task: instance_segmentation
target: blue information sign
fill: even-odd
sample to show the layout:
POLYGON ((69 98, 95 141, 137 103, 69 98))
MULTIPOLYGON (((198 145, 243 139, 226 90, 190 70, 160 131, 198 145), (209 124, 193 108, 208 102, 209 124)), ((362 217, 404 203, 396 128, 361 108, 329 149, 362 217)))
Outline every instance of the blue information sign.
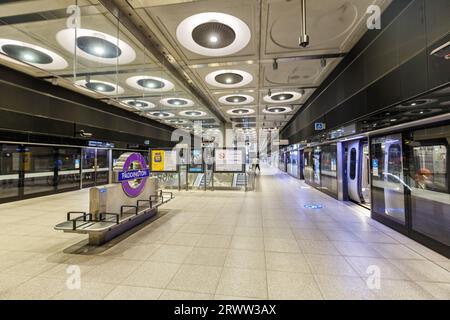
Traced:
POLYGON ((149 170, 130 170, 132 171, 119 172, 119 173, 118 177, 119 181, 124 181, 133 180, 141 178, 148 177, 149 175, 149 170))

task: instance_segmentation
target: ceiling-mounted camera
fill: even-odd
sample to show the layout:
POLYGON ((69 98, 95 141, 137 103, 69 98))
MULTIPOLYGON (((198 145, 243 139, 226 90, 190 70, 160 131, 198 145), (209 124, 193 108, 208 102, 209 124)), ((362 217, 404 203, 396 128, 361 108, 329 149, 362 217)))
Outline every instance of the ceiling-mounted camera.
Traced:
POLYGON ((93 134, 89 132, 85 132, 84 130, 81 130, 77 133, 82 137, 89 138, 93 136, 93 134))

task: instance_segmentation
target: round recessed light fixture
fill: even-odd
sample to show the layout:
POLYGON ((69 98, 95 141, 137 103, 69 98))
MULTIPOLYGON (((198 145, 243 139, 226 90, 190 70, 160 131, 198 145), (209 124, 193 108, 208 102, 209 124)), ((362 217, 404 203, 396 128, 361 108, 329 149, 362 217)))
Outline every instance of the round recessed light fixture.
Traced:
POLYGON ((179 112, 179 115, 189 117, 197 117, 206 116, 207 114, 207 113, 202 111, 196 110, 187 110, 179 112))
POLYGON ((254 109, 246 108, 234 108, 236 109, 231 109, 227 111, 228 114, 236 116, 243 116, 255 113, 255 111, 254 109))
POLYGON ((206 12, 191 16, 183 20, 177 27, 176 34, 178 41, 187 49, 195 53, 206 56, 223 56, 233 54, 245 48, 251 39, 251 35, 249 27, 240 19, 231 15, 217 12, 206 12))
POLYGON ((34 66, 40 68, 47 70, 59 70, 67 68, 68 64, 66 60, 59 55, 51 51, 36 45, 20 41, 13 40, 7 39, 0 39, 0 52, 10 57, 23 62, 34 66))
POLYGON ((169 81, 159 77, 147 76, 134 76, 127 79, 126 82, 132 88, 149 92, 163 92, 171 90, 174 88, 174 84, 169 81))
POLYGON ((233 95, 229 95, 223 96, 218 99, 220 103, 227 105, 243 105, 252 103, 255 99, 253 97, 248 95, 235 94, 233 95))
POLYGON ((97 80, 92 80, 88 81, 84 80, 79 80, 75 82, 75 84, 82 87, 82 88, 87 89, 106 95, 114 95, 123 94, 125 90, 121 87, 113 83, 97 80))
POLYGON ((121 65, 133 62, 136 58, 136 54, 132 47, 125 42, 115 37, 102 32, 88 29, 78 28, 77 29, 72 28, 59 31, 55 37, 61 46, 71 53, 88 60, 99 63, 110 64, 117 64, 121 65))
POLYGON ((170 98, 165 98, 160 101, 161 104, 165 106, 174 107, 180 107, 178 108, 187 107, 192 107, 194 104, 195 103, 191 100, 183 98, 173 97, 168 97, 170 98))
POLYGON ((239 70, 220 70, 210 73, 205 77, 205 81, 209 84, 216 87, 225 88, 235 88, 244 86, 250 83, 253 79, 252 75, 247 72, 239 70))
POLYGON ((129 106, 141 111, 144 110, 155 108, 155 106, 153 103, 146 101, 142 100, 138 100, 128 99, 129 100, 125 100, 121 101, 123 102, 129 106))
POLYGON ((149 112, 148 115, 152 117, 161 118, 170 118, 176 116, 172 113, 163 111, 152 111, 154 112, 149 112))
POLYGON ((170 120, 166 120, 166 123, 173 125, 181 125, 188 124, 189 122, 189 121, 182 119, 168 119, 170 120))
POLYGON ((292 107, 286 106, 277 106, 275 107, 268 107, 264 109, 263 110, 264 113, 273 114, 282 114, 291 112, 293 110, 292 107))
POLYGON ((423 106, 431 104, 437 101, 436 99, 418 99, 420 100, 415 100, 404 103, 397 107, 400 109, 408 109, 416 107, 423 107, 423 106))
POLYGON ((264 101, 271 103, 287 103, 295 101, 301 98, 303 94, 296 92, 280 92, 276 93, 272 93, 269 97, 269 95, 264 96, 264 101))

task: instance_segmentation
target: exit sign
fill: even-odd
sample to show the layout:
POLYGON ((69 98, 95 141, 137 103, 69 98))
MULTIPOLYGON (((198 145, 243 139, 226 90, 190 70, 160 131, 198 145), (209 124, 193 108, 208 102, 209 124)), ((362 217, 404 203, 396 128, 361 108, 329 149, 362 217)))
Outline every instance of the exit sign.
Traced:
POLYGON ((326 124, 325 123, 317 122, 319 123, 315 123, 315 130, 318 131, 324 130, 326 128, 326 124))

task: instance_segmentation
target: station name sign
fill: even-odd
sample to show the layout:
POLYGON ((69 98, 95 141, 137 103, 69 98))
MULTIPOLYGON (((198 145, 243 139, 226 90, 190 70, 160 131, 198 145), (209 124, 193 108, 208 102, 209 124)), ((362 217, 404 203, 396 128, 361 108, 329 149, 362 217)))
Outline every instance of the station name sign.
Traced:
POLYGON ((149 175, 149 170, 130 170, 132 171, 119 172, 118 178, 120 182, 122 181, 126 181, 138 179, 146 177, 150 176, 149 175))

